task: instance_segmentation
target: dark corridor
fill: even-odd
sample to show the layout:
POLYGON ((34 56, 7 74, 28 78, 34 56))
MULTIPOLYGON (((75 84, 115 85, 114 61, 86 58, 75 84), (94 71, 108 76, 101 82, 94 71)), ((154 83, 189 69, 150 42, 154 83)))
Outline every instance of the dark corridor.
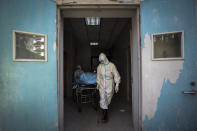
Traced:
POLYGON ((99 24, 93 26, 86 23, 85 19, 79 18, 65 18, 64 21, 64 92, 65 112, 64 110, 65 118, 65 131, 95 131, 99 130, 112 131, 118 131, 122 130, 127 131, 131 131, 132 127, 131 94, 131 64, 130 41, 131 22, 131 18, 101 18, 99 24), (101 52, 104 52, 107 56, 109 60, 115 64, 121 76, 121 81, 119 93, 114 95, 109 111, 109 122, 103 125, 97 121, 100 119, 100 110, 96 111, 88 104, 82 105, 82 112, 78 112, 76 104, 73 101, 73 89, 72 91, 73 73, 77 65, 81 65, 82 69, 86 72, 95 72, 98 64, 98 57, 101 52), (91 43, 97 43, 92 45, 91 43))

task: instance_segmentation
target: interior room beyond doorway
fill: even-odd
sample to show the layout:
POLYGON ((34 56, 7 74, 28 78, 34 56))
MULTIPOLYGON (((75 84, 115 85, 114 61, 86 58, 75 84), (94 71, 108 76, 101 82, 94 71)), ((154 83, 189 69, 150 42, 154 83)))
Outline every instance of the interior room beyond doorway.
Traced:
POLYGON ((101 15, 102 10, 96 11, 98 13, 92 13, 97 16, 90 15, 91 12, 87 13, 87 9, 85 12, 81 12, 83 15, 79 17, 75 17, 79 15, 73 13, 69 13, 69 10, 65 11, 62 13, 64 17, 63 22, 63 40, 64 45, 63 49, 64 55, 64 73, 64 118, 65 130, 69 131, 70 130, 87 130, 119 130, 123 129, 126 131, 132 130, 132 84, 132 55, 133 37, 132 31, 133 27, 132 20, 132 14, 135 14, 131 10, 123 14, 124 10, 119 14, 119 17, 115 17, 115 16, 112 12, 101 15), (76 104, 73 100, 73 75, 77 65, 81 65, 82 69, 86 72, 96 72, 96 69, 99 63, 98 61, 98 57, 101 52, 105 53, 111 62, 115 64, 121 76, 120 91, 113 96, 112 102, 110 106, 110 112, 109 114, 110 118, 109 122, 105 125, 99 124, 97 120, 99 116, 97 111, 94 110, 90 105, 86 104, 82 105, 82 112, 78 112, 76 104), (86 17, 99 18, 99 25, 88 25, 86 17), (122 121, 118 123, 117 121, 122 121), (130 12, 131 14, 127 13, 130 12))

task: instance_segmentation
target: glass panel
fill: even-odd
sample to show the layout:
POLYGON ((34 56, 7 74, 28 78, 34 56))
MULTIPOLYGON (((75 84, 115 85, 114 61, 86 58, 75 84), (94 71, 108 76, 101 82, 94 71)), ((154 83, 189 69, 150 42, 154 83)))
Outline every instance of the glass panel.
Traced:
POLYGON ((177 58, 182 57, 182 51, 181 46, 182 48, 181 42, 182 44, 181 38, 182 40, 181 36, 182 38, 182 32, 177 32, 179 33, 171 33, 163 34, 153 35, 153 39, 154 45, 153 43, 154 47, 153 46, 154 54, 154 58, 177 58))
POLYGON ((45 37, 43 36, 28 34, 16 32, 16 59, 38 59, 42 60, 45 59, 45 37))

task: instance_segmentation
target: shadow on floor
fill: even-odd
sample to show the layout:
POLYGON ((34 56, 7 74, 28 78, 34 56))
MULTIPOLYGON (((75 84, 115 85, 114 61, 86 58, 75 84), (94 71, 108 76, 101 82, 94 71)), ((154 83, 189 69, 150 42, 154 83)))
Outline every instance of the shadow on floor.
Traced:
POLYGON ((105 124, 98 122, 101 118, 101 112, 99 109, 98 113, 91 105, 85 104, 87 105, 82 105, 82 112, 78 112, 76 104, 72 102, 72 100, 69 99, 65 100, 65 131, 132 131, 132 119, 131 104, 125 103, 126 102, 117 101, 116 99, 112 100, 109 111, 109 122, 105 124))

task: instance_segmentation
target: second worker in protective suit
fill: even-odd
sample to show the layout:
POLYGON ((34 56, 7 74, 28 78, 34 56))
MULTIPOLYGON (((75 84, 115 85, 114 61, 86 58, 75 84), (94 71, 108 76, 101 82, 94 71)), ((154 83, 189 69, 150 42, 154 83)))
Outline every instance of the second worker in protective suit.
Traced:
POLYGON ((113 63, 109 61, 104 53, 102 53, 99 55, 99 59, 100 63, 97 68, 97 89, 99 90, 100 98, 100 106, 102 110, 102 122, 107 122, 108 118, 108 106, 111 102, 112 96, 113 98, 114 91, 114 89, 116 93, 117 93, 119 89, 120 79, 121 79, 116 67, 113 63))

